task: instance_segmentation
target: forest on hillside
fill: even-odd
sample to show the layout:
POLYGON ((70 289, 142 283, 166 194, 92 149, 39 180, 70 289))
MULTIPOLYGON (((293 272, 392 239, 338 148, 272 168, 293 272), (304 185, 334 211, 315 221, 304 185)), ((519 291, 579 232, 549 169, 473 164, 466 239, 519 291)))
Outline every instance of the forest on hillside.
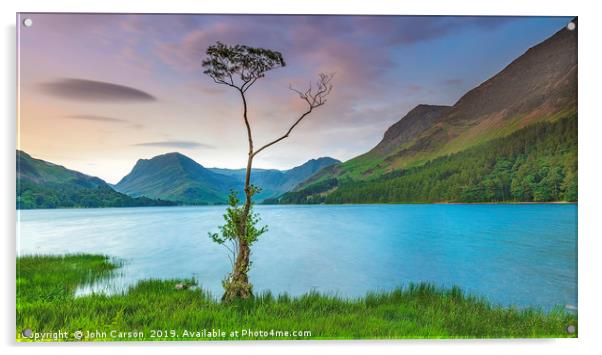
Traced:
POLYGON ((104 185, 93 187, 83 187, 79 186, 74 182, 60 184, 46 183, 45 185, 37 184, 25 179, 21 179, 17 184, 17 190, 16 205, 17 209, 52 208, 86 208, 109 207, 131 207, 154 206, 171 206, 177 204, 170 201, 158 200, 142 197, 134 198, 124 194, 117 192, 108 186, 104 185))
POLYGON ((374 179, 362 181, 332 178, 317 182, 301 190, 287 193, 278 198, 265 202, 285 204, 325 203, 329 204, 350 203, 421 203, 444 202, 532 202, 577 201, 577 114, 551 122, 542 122, 528 126, 509 135, 454 154, 435 159, 420 166, 391 172, 374 179))

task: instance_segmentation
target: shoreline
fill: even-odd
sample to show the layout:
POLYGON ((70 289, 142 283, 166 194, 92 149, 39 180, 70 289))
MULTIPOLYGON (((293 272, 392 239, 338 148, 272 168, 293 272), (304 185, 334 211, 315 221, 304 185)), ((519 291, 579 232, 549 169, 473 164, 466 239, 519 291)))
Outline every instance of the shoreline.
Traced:
MULTIPOLYGON (((573 202, 567 201, 533 202, 510 201, 508 202, 428 202, 412 202, 390 203, 353 203, 331 204, 269 204, 255 203, 255 207, 262 206, 367 206, 390 205, 573 205, 571 204, 578 205, 578 201, 573 202)), ((106 209, 148 208, 167 208, 190 207, 225 207, 229 205, 225 204, 215 204, 213 205, 183 205, 161 206, 142 206, 98 207, 68 207, 46 208, 16 209, 17 212, 21 211, 44 210, 83 210, 106 209)))

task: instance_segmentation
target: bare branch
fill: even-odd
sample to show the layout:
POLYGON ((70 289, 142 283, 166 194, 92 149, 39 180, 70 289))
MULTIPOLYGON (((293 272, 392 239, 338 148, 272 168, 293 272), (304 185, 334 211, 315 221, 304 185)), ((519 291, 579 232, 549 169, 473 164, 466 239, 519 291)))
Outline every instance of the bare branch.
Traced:
POLYGON ((290 86, 288 88, 298 94, 300 98, 308 104, 308 108, 290 127, 283 135, 266 144, 257 150, 252 155, 253 157, 265 149, 287 138, 296 126, 308 115, 316 108, 323 105, 327 102, 327 98, 333 87, 331 83, 334 74, 329 74, 321 73, 318 80, 315 84, 315 89, 311 82, 309 84, 307 90, 301 91, 290 86))
POLYGON ((214 82, 218 84, 225 85, 238 89, 236 86, 223 80, 224 79, 219 79, 212 75, 208 75, 213 79, 214 82))
POLYGON ((225 248, 230 252, 226 254, 230 262, 231 266, 234 266, 234 263, 235 257, 232 256, 236 255, 234 251, 229 247, 227 245, 223 244, 225 248))

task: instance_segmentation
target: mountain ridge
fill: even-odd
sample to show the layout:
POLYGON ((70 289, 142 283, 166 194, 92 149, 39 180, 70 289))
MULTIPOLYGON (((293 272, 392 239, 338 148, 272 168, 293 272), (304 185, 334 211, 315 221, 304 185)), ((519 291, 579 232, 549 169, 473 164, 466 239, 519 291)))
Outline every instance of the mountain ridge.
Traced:
MULTIPOLYGON (((178 152, 173 152, 156 156, 149 159, 139 159, 130 172, 114 185, 117 191, 136 197, 143 196, 181 202, 187 204, 221 204, 225 203, 230 190, 242 191, 246 169, 206 168, 192 159, 178 152)), ((280 195, 315 173, 319 169, 339 161, 329 157, 323 157, 316 159, 312 159, 297 167, 283 171, 272 169, 252 169, 252 183, 262 188, 261 192, 256 195, 256 199, 259 203, 264 199, 280 195)))
POLYGON ((210 204, 223 202, 221 191, 236 187, 236 181, 232 178, 214 173, 183 154, 175 152, 158 155, 149 159, 139 159, 130 172, 114 185, 117 191, 136 197, 143 196, 154 198, 159 198, 191 204, 200 202, 210 204))

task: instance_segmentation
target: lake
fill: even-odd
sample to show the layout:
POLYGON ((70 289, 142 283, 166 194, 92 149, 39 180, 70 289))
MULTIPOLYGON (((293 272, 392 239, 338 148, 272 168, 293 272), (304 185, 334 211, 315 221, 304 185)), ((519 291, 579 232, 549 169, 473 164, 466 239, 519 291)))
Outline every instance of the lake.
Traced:
MULTIPOLYGON (((256 206, 269 230, 253 247, 250 277, 256 293, 263 290, 298 295, 312 290, 348 297, 362 296, 369 291, 389 290, 408 283, 425 281, 444 286, 457 285, 469 293, 484 297, 496 304, 539 307, 549 311, 554 305, 577 305, 577 204, 537 204, 427 205, 338 205, 256 206)), ((121 292, 141 279, 156 278, 197 278, 201 286, 217 296, 221 296, 221 281, 231 268, 224 248, 210 241, 208 233, 223 223, 224 206, 201 206, 197 207, 164 207, 32 210, 18 211, 17 255, 81 253, 105 254, 122 260, 124 265, 114 278, 79 290, 78 295, 93 292, 121 292)))

